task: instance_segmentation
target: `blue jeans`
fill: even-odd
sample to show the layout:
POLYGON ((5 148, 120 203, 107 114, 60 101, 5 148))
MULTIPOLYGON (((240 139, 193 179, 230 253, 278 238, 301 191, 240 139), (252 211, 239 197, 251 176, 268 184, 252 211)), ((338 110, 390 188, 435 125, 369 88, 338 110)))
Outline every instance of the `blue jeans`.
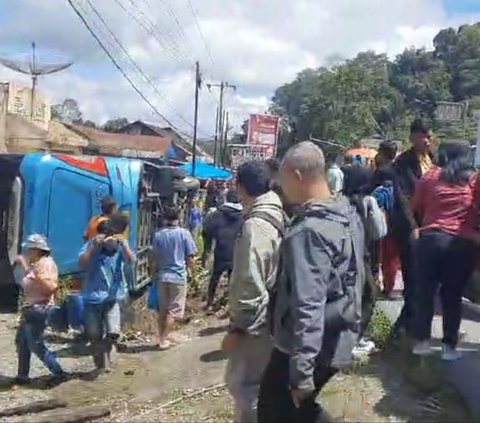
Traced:
POLYGON ((36 354, 38 357, 53 375, 60 375, 64 372, 57 360, 55 352, 49 350, 44 341, 44 331, 46 326, 47 315, 51 306, 37 304, 36 305, 25 307, 22 311, 22 319, 16 335, 16 342, 18 358, 18 377, 24 379, 29 378, 31 355, 32 353, 36 354))
POLYGON ((84 317, 85 321, 85 330, 92 344, 93 356, 94 363, 97 369, 104 369, 110 367, 111 363, 110 355, 114 345, 120 334, 121 320, 120 306, 118 302, 108 302, 100 304, 86 304, 84 317))

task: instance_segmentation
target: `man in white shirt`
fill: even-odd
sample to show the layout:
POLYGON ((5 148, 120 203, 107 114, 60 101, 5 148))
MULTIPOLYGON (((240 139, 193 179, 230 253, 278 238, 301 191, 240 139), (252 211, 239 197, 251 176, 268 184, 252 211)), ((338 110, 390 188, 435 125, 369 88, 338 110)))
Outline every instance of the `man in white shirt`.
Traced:
POLYGON ((343 191, 343 187, 344 179, 344 175, 342 171, 337 163, 338 159, 335 159, 331 164, 327 172, 327 176, 328 184, 330 190, 333 195, 336 195, 343 191))

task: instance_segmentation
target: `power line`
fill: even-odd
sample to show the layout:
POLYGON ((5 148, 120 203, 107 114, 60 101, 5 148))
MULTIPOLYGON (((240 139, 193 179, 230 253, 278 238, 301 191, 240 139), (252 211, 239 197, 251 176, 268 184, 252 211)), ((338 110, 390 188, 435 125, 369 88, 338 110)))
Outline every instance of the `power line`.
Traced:
MULTIPOLYGON (((175 12, 170 4, 167 0, 160 0, 164 5, 167 9, 167 11, 170 15, 175 21, 179 29, 179 32, 181 36, 185 41, 187 45, 190 44, 187 37, 186 36, 185 32, 183 30, 183 26, 175 13, 175 12)), ((144 0, 145 3, 148 4, 147 0, 144 0)))
POLYGON ((142 10, 137 7, 134 2, 129 1, 144 19, 143 21, 134 13, 130 10, 119 0, 114 0, 115 3, 131 18, 140 26, 146 31, 148 35, 152 36, 155 40, 161 47, 166 49, 170 51, 175 58, 179 58, 183 62, 188 63, 188 62, 182 51, 179 48, 174 39, 171 39, 173 46, 171 47, 162 40, 161 37, 162 34, 158 31, 154 23, 146 16, 142 10))
POLYGON ((177 116, 185 123, 193 128, 193 126, 190 122, 177 112, 175 110, 169 101, 160 93, 158 89, 148 76, 146 75, 137 63, 131 56, 118 38, 115 34, 109 27, 105 20, 90 0, 86 0, 88 4, 94 13, 102 23, 105 27, 108 32, 120 48, 125 55, 130 61, 137 70, 147 82, 152 87, 155 92, 166 104, 170 106, 177 116))
POLYGON ((188 0, 188 3, 195 22, 195 25, 202 41, 208 56, 213 68, 215 68, 215 62, 212 54, 209 48, 207 43, 200 26, 197 14, 195 10, 191 1, 192 0, 188 0))
POLYGON ((178 131, 178 128, 166 117, 154 106, 135 84, 128 75, 122 68, 117 61, 108 50, 104 44, 100 39, 95 33, 89 24, 73 2, 72 0, 67 0, 67 2, 86 28, 102 49, 117 69, 120 72, 130 85, 137 93, 157 115, 163 119, 169 126, 178 131))
MULTIPOLYGON (((159 36, 157 34, 160 32, 157 26, 149 17, 144 14, 139 5, 135 4, 134 0, 128 0, 132 6, 137 10, 148 24, 149 28, 146 26, 145 22, 140 21, 137 16, 133 15, 119 0, 114 0, 117 4, 133 18, 135 18, 136 22, 140 25, 151 35, 158 41, 159 36)), ((213 67, 215 67, 215 62, 212 53, 208 46, 201 30, 196 12, 191 1, 189 0, 189 6, 195 20, 196 26, 213 67)), ((166 0, 161 0, 163 4, 166 8, 169 15, 173 17, 179 28, 181 36, 187 41, 187 38, 180 22, 174 11, 170 5, 166 0)), ((183 53, 180 49, 175 39, 170 37, 178 53, 182 55, 181 59, 188 63, 183 53)), ((210 97, 209 105, 214 109, 216 108, 216 100, 210 90, 207 91, 210 97)), ((142 0, 148 10, 152 11, 153 7, 149 0, 142 0)), ((189 59, 193 56, 188 55, 189 59)), ((209 79, 215 79, 210 77, 209 79)))

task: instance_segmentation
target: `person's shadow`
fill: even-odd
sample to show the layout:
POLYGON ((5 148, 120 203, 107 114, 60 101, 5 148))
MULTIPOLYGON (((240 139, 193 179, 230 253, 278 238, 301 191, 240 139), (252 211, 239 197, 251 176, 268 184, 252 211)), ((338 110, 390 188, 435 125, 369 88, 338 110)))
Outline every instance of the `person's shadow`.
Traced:
POLYGON ((58 377, 50 375, 41 376, 33 378, 26 384, 18 385, 15 378, 2 375, 0 375, 0 392, 10 391, 19 387, 20 389, 37 390, 49 390, 73 380, 80 380, 90 382, 95 381, 102 372, 96 369, 95 369, 88 372, 76 372, 68 373, 63 377, 58 377))
POLYGON ((202 354, 200 357, 200 361, 204 362, 205 363, 210 363, 222 361, 228 359, 228 354, 221 350, 215 350, 210 352, 202 354))

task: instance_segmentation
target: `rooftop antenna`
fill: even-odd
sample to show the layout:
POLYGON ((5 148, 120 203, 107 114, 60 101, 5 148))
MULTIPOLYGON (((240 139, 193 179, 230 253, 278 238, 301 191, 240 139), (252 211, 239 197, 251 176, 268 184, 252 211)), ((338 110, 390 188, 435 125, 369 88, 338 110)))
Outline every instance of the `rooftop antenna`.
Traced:
POLYGON ((37 60, 36 47, 35 41, 31 43, 32 48, 30 60, 14 60, 3 57, 0 57, 0 64, 10 69, 20 73, 30 75, 32 80, 31 97, 31 104, 30 117, 33 121, 34 114, 35 94, 36 94, 37 80, 39 76, 52 74, 63 70, 71 66, 74 62, 54 63, 41 63, 37 60))

